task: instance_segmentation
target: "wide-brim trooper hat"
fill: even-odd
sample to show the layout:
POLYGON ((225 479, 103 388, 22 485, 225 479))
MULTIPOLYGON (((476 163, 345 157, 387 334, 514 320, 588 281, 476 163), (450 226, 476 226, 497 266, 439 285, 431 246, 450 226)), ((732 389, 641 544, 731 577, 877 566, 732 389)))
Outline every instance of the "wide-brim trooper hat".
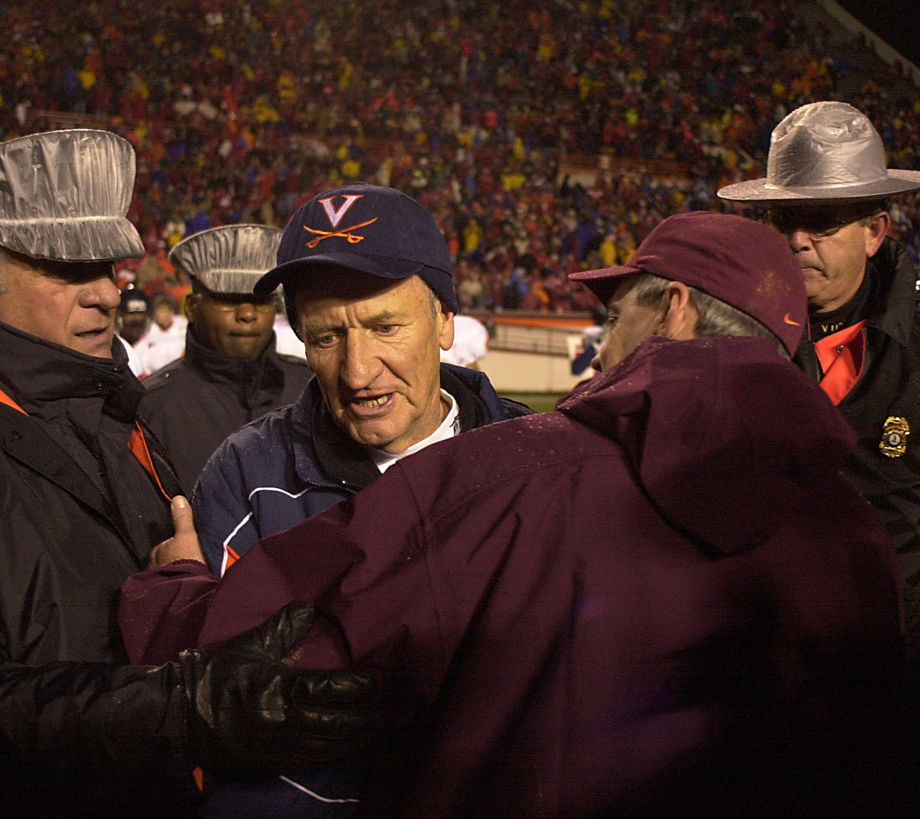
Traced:
POLYGON ((131 143, 111 132, 87 129, 74 129, 33 134, 0 143, 0 246, 29 257, 61 261, 109 261, 144 256, 145 250, 137 230, 126 217, 131 200, 135 176, 135 153, 131 143))
POLYGON ((282 233, 281 229, 255 224, 235 224, 208 229, 187 237, 175 245, 167 255, 171 264, 199 282, 210 291, 226 294, 252 294, 254 286, 267 271, 275 266, 276 256, 282 233))
POLYGON ((867 117, 853 106, 842 102, 825 101, 804 105, 791 112, 773 129, 768 157, 767 177, 729 185, 716 192, 721 199, 769 203, 805 204, 810 200, 861 200, 879 198, 920 188, 920 171, 887 169, 884 149, 880 136, 867 117))

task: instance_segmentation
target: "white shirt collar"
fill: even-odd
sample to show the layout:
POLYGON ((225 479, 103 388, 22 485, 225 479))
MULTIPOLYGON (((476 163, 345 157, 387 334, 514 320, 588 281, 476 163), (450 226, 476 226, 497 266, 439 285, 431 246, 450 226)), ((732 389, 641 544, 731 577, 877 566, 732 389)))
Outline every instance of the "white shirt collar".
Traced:
POLYGON ((442 389, 441 396, 450 403, 450 409, 438 428, 428 437, 412 445, 399 454, 394 454, 375 448, 368 448, 369 455, 380 471, 382 473, 399 460, 407 456, 420 451, 431 444, 454 437, 460 431, 459 416, 459 409, 456 401, 452 395, 442 389))

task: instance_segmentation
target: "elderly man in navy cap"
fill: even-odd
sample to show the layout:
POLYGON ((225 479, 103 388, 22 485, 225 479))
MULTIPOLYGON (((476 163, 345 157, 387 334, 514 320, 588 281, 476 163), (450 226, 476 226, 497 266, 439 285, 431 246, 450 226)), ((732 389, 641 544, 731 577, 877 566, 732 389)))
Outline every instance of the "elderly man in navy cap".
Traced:
POLYGON ((166 365, 143 381, 147 392, 141 403, 141 411, 176 466, 182 484, 190 493, 204 464, 225 438, 247 423, 275 409, 295 402, 312 374, 303 359, 276 353, 273 327, 277 302, 274 292, 253 293, 253 286, 274 264, 281 233, 277 228, 255 224, 234 224, 208 229, 183 239, 169 253, 170 262, 192 280, 192 292, 184 302, 188 322, 184 356, 166 365))
POLYGON ((320 193, 295 212, 284 231, 277 254, 277 265, 256 284, 256 292, 268 295, 282 284, 289 321, 305 345, 306 358, 315 375, 296 404, 267 415, 227 439, 203 472, 193 499, 197 525, 210 567, 220 574, 260 538, 289 527, 370 485, 396 460, 463 431, 530 412, 526 406, 498 397, 484 373, 440 362, 440 352, 453 343, 453 318, 458 309, 447 245, 432 216, 412 198, 392 188, 359 183, 320 193))
MULTIPOLYGON (((371 485, 382 473, 402 458, 466 430, 529 413, 528 407, 498 396, 484 373, 440 362, 440 352, 451 347, 457 303, 447 245, 432 216, 412 198, 392 188, 359 183, 320 193, 299 209, 286 226, 277 252, 277 265, 256 284, 255 293, 266 299, 282 284, 289 322, 305 345, 306 358, 315 375, 295 403, 269 413, 235 433, 220 446, 202 471, 193 498, 196 522, 211 569, 220 575, 262 537, 286 529, 371 485)), ((220 808, 238 813, 296 804, 299 812, 328 811, 330 800, 342 810, 355 809, 353 772, 311 773, 284 778, 260 788, 225 788, 214 797, 234 799, 220 808)), ((142 656, 159 656, 153 648, 142 656)))
POLYGON ((847 473, 877 509, 895 541, 907 605, 909 648, 920 657, 920 440, 916 431, 920 428, 920 315, 917 310, 916 269, 905 249, 888 235, 891 224, 886 198, 920 189, 920 171, 886 169, 885 151, 877 131, 863 113, 843 102, 816 102, 795 109, 774 128, 765 178, 725 186, 717 193, 721 198, 762 208, 770 222, 785 235, 800 266, 809 302, 808 329, 796 354, 797 364, 822 387, 850 424, 860 439, 847 473))
MULTIPOLYGON (((260 542, 220 581, 192 559, 136 576, 126 584, 121 620, 132 653, 173 640, 214 646, 291 600, 315 601, 316 620, 295 661, 375 671, 383 685, 380 711, 386 733, 364 792, 367 816, 704 816, 879 815, 889 794, 872 777, 888 772, 880 730, 900 652, 899 602, 890 539, 875 513, 839 471, 854 446, 854 434, 820 389, 788 361, 806 326, 806 300, 801 275, 783 237, 770 227, 732 215, 698 212, 669 217, 653 231, 625 266, 574 274, 607 304, 611 326, 595 366, 603 372, 561 401, 556 410, 470 431, 402 460, 351 500, 260 542)), ((196 557, 197 544, 186 520, 172 545, 175 557, 196 557)), ((316 337, 334 348, 343 332, 329 329, 316 337)))
POLYGON ((114 621, 119 589, 125 578, 146 565, 151 546, 173 533, 169 496, 179 491, 178 480, 157 443, 137 417, 144 389, 127 367, 127 353, 114 334, 120 295, 114 280, 114 261, 144 254, 139 234, 126 218, 134 180, 135 156, 129 143, 111 132, 70 129, 28 136, 0 144, 0 791, 4 816, 137 816, 188 815, 196 799, 191 773, 196 765, 277 770, 278 759, 316 759, 327 736, 330 714, 343 716, 344 737, 352 738, 353 695, 367 689, 367 679, 334 677, 343 687, 342 709, 323 690, 321 714, 309 705, 314 684, 326 685, 329 675, 295 675, 279 661, 309 627, 310 610, 290 610, 236 643, 210 655, 192 651, 159 668, 129 665, 114 621))

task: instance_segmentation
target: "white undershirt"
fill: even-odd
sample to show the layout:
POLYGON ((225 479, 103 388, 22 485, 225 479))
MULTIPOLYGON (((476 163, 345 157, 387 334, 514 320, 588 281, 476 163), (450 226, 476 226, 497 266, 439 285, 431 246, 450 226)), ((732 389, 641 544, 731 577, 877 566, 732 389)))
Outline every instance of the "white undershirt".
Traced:
POLYGON ((375 448, 368 448, 369 454, 381 473, 385 472, 388 468, 402 458, 417 452, 434 443, 452 438, 459 433, 459 410, 455 398, 442 388, 441 396, 450 403, 450 409, 438 428, 428 437, 412 445, 399 454, 394 454, 375 448))

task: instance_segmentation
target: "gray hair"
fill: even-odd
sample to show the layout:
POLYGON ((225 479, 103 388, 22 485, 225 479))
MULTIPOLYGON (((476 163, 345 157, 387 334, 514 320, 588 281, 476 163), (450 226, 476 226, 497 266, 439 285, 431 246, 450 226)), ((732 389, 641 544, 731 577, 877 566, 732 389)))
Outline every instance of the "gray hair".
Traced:
MULTIPOLYGON (((697 288, 688 286, 691 298, 700 315, 694 333, 699 337, 722 336, 746 336, 763 338, 771 342, 783 359, 789 360, 790 356, 784 345, 776 335, 759 321, 725 302, 714 297, 697 288)), ((650 307, 655 306, 662 298, 671 280, 648 273, 639 273, 634 284, 637 303, 650 307)))

